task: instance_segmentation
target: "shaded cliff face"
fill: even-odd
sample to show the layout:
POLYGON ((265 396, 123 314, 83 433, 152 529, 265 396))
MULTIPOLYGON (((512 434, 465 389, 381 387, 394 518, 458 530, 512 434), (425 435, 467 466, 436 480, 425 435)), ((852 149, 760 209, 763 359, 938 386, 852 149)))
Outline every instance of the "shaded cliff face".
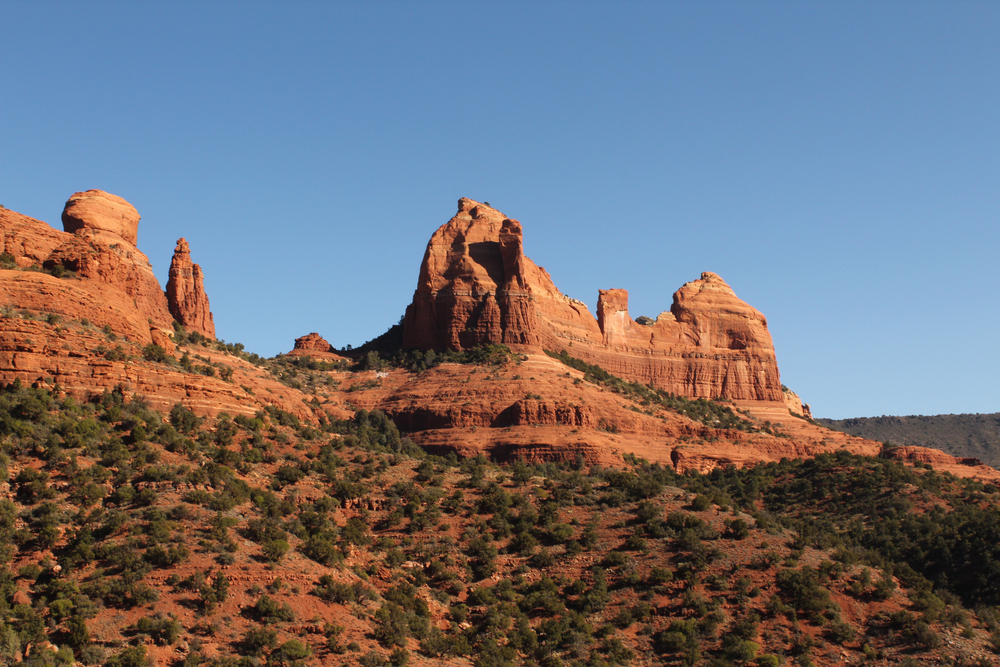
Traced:
POLYGON ((716 274, 706 272, 674 293, 671 308, 650 324, 637 324, 628 313, 628 292, 622 289, 601 290, 596 318, 583 303, 559 293, 548 273, 524 255, 521 223, 488 206, 462 198, 456 216, 434 233, 426 249, 416 292, 404 319, 404 347, 423 349, 466 349, 490 343, 503 343, 525 351, 572 349, 572 354, 622 377, 688 397, 721 397, 735 400, 784 402, 773 346, 765 316, 738 298, 731 287, 716 274))
POLYGON ((207 295, 204 290, 202 269, 191 261, 189 243, 182 237, 177 242, 171 264, 166 289, 166 294, 170 313, 174 319, 183 325, 190 331, 195 331, 210 338, 215 338, 214 322, 207 295))

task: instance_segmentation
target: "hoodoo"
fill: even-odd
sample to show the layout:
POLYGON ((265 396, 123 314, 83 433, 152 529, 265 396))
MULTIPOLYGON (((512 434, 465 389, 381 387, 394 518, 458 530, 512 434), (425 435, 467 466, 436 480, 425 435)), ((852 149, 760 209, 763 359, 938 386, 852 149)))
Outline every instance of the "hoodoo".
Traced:
POLYGON ((190 331, 194 331, 211 338, 215 338, 215 329, 208 298, 205 292, 201 267, 191 261, 189 244, 183 237, 177 241, 169 272, 166 293, 170 312, 174 319, 190 331))
POLYGON ((491 343, 504 343, 521 352, 568 349, 571 354, 621 377, 685 396, 784 403, 773 345, 764 315, 738 298, 731 287, 716 274, 708 272, 676 291, 670 308, 650 324, 638 324, 628 313, 628 291, 620 289, 600 291, 596 318, 582 302, 561 294, 544 268, 538 267, 524 254, 521 223, 484 204, 465 198, 459 200, 457 214, 433 234, 425 252, 415 295, 404 316, 403 343, 405 348, 462 350, 491 343))

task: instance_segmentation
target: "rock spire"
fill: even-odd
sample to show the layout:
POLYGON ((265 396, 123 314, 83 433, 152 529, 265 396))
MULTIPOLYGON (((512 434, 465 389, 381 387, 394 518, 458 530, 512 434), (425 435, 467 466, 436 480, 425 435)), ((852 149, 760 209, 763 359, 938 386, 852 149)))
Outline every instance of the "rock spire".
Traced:
POLYGON ((208 298, 205 292, 201 267, 191 261, 189 244, 183 237, 177 241, 169 272, 166 293, 170 314, 189 331, 194 331, 211 338, 215 338, 215 329, 208 298))

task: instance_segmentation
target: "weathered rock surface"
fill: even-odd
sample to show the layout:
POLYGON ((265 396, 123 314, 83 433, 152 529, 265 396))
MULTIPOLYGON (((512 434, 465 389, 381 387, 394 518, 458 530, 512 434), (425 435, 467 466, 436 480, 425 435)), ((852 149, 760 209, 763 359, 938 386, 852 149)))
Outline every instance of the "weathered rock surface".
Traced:
POLYGON ((140 217, 135 207, 122 198, 100 190, 89 190, 75 193, 66 201, 62 217, 65 232, 74 233, 86 230, 94 232, 99 235, 106 235, 112 243, 119 238, 133 246, 137 245, 138 224, 140 217))
MULTIPOLYGON (((133 305, 127 295, 114 287, 90 281, 60 279, 43 273, 11 270, 0 270, 0 303, 15 304, 17 309, 28 311, 32 317, 43 317, 50 313, 67 320, 88 320, 98 327, 108 326, 116 334, 134 342, 145 344, 152 341, 148 320, 133 305)), ((4 319, 4 327, 10 324, 4 319)))
MULTIPOLYGON (((13 316, 0 318, 0 382, 8 383, 18 379, 27 384, 51 383, 77 399, 87 400, 120 386, 128 395, 139 394, 152 407, 166 414, 179 401, 200 415, 213 415, 223 411, 233 414, 251 415, 266 405, 276 405, 304 419, 314 419, 314 411, 307 403, 304 395, 281 384, 262 370, 244 361, 208 348, 200 348, 198 353, 214 363, 226 365, 233 369, 232 382, 143 360, 141 344, 133 344, 120 338, 111 339, 97 327, 76 322, 63 322, 58 326, 42 321, 13 316), (117 347, 121 354, 109 358, 106 351, 117 347)), ((8 283, 0 275, 0 287, 8 283)), ((51 276, 40 277, 59 282, 51 276)), ((106 286, 95 285, 102 291, 106 286)))
POLYGON ((339 361, 346 360, 346 358, 336 353, 336 349, 315 331, 307 335, 295 339, 294 348, 287 354, 293 356, 306 356, 325 361, 339 361))
POLYGON ((210 338, 215 338, 215 328, 208 298, 205 292, 201 267, 191 261, 189 243, 181 237, 177 242, 171 264, 166 289, 169 311, 175 320, 181 323, 188 331, 195 331, 210 338))
MULTIPOLYGON (((151 341, 150 328, 171 332, 174 318, 166 295, 158 283, 149 260, 136 246, 139 214, 126 200, 99 190, 91 190, 70 196, 63 213, 64 232, 57 231, 44 222, 6 210, 0 210, 0 239, 3 251, 12 256, 19 267, 42 266, 49 270, 60 266, 82 279, 65 281, 56 289, 57 282, 7 275, 8 279, 18 278, 6 291, 22 292, 32 280, 42 280, 48 286, 36 295, 18 303, 22 307, 107 324, 118 334, 140 342, 151 341), (110 288, 95 296, 95 282, 110 288), (95 309, 88 306, 96 300, 104 302, 95 309)), ((190 263, 189 254, 176 252, 170 275, 177 273, 175 304, 185 326, 214 338, 214 328, 199 267, 190 263)))
POLYGON ((0 252, 10 254, 19 267, 42 266, 54 250, 65 242, 69 235, 54 229, 42 221, 5 209, 0 209, 0 252))
POLYGON ((404 318, 404 348, 463 350, 491 343, 502 343, 524 352, 568 349, 572 355, 598 365, 616 375, 688 397, 712 397, 782 403, 783 397, 773 345, 764 316, 739 298, 719 276, 708 272, 675 292, 671 308, 649 325, 638 324, 629 316, 627 290, 601 290, 596 319, 582 302, 564 296, 555 286, 549 274, 524 255, 521 223, 488 206, 461 198, 457 215, 434 233, 426 249, 415 294, 404 318))
POLYGON ((907 462, 929 464, 936 470, 943 472, 949 472, 961 477, 976 477, 988 480, 992 474, 1000 477, 1000 474, 995 469, 983 463, 979 459, 971 457, 955 457, 936 449, 914 446, 905 446, 888 449, 885 454, 891 458, 907 462))
POLYGON ((67 201, 62 217, 65 231, 72 233, 44 262, 45 266, 61 265, 82 277, 117 287, 132 299, 136 308, 155 326, 170 329, 173 321, 165 295, 153 273, 149 258, 136 248, 139 216, 134 207, 122 198, 99 190, 90 190, 83 193, 76 193, 67 201))

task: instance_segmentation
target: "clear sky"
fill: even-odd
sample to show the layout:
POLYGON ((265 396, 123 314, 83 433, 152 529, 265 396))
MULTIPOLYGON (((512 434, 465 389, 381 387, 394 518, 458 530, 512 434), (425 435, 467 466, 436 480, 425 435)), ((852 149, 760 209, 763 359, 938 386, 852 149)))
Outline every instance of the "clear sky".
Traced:
POLYGON ((524 224, 526 254, 549 271, 559 289, 595 308, 598 288, 628 288, 632 317, 666 311, 678 286, 712 270, 768 317, 783 381, 824 417, 1000 411, 1000 319, 997 251, 1000 239, 1000 2, 269 2, 0 2, 0 204, 58 226, 62 205, 72 192, 98 187, 128 199, 142 214, 138 240, 164 285, 174 242, 183 235, 202 266, 219 336, 267 356, 291 349, 294 338, 316 330, 336 346, 361 344, 396 323, 411 299, 426 242, 464 196, 488 202, 524 224))

